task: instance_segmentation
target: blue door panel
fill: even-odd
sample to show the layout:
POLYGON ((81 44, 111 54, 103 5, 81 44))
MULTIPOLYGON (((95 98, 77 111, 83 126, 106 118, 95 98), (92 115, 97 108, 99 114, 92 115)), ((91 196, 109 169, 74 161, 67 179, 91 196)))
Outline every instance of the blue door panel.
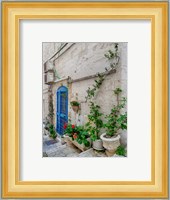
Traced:
POLYGON ((57 90, 56 97, 57 95, 57 100, 56 104, 57 102, 56 109, 57 107, 56 117, 57 121, 56 119, 56 130, 61 136, 64 132, 64 124, 68 122, 68 89, 66 87, 62 86, 57 90))

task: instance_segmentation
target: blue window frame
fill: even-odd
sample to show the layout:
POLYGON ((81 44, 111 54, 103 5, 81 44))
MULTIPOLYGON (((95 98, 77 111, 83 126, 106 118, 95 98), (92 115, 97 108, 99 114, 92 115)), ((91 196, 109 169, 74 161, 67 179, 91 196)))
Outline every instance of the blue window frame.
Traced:
POLYGON ((63 135, 64 131, 64 124, 68 122, 68 89, 64 86, 62 86, 57 90, 56 95, 56 109, 57 107, 56 112, 56 131, 61 135, 63 135))

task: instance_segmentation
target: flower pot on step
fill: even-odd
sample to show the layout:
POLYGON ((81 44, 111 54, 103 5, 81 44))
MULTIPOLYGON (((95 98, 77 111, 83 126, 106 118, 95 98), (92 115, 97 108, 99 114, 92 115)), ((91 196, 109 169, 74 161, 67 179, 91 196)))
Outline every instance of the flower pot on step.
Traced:
POLYGON ((90 143, 89 147, 87 147, 83 144, 79 144, 76 140, 72 140, 72 138, 68 136, 64 136, 65 140, 65 142, 66 142, 68 146, 72 145, 72 144, 82 151, 86 151, 86 150, 91 148, 91 142, 90 138, 87 138, 87 139, 90 143))
POLYGON ((103 146, 106 150, 106 155, 110 157, 111 155, 112 157, 115 153, 115 152, 120 145, 120 135, 119 135, 109 138, 104 137, 106 136, 106 133, 103 133, 100 137, 103 142, 103 146))
POLYGON ((89 149, 90 147, 91 149, 91 142, 90 138, 87 138, 87 139, 90 143, 90 145, 88 147, 83 144, 84 143, 80 144, 75 140, 72 141, 73 144, 82 151, 85 151, 89 149))

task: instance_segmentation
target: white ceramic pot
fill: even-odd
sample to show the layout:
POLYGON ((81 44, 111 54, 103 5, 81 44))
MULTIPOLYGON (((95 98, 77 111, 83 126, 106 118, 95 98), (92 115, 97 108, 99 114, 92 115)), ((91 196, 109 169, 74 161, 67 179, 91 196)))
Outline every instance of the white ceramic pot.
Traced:
POLYGON ((103 143, 101 139, 96 139, 98 140, 93 141, 93 149, 98 150, 104 150, 103 143))
POLYGON ((115 152, 120 145, 120 135, 118 135, 115 137, 107 138, 105 137, 106 133, 103 133, 100 137, 103 142, 103 146, 106 150, 107 157, 108 156, 112 156, 116 153, 115 152))

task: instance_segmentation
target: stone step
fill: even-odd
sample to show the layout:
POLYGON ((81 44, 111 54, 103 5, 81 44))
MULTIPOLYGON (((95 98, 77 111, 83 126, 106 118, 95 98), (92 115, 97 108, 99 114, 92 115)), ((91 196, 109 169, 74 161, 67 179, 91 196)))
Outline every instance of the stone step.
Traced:
MULTIPOLYGON (((63 144, 62 145, 61 140, 57 140, 57 142, 53 144, 48 145, 44 142, 52 140, 51 138, 47 137, 44 139, 43 146, 43 157, 107 157, 105 151, 98 151, 91 148, 83 152, 77 148, 74 144, 70 143, 63 144)), ((121 157, 123 156, 115 155, 111 157, 121 157)))
POLYGON ((70 147, 65 144, 66 145, 63 145, 61 146, 46 152, 46 153, 48 156, 49 157, 79 157, 77 156, 81 153, 80 152, 78 149, 70 147))

